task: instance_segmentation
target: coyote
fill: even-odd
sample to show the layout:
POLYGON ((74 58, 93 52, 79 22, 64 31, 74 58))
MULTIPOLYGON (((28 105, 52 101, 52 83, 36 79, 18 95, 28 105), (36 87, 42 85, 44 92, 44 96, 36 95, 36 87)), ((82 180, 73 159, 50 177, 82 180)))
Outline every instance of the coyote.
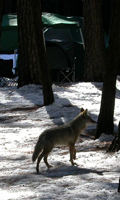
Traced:
POLYGON ((63 146, 67 146, 69 147, 70 155, 70 161, 72 165, 73 165, 77 164, 73 162, 73 158, 74 160, 76 157, 76 153, 75 144, 81 132, 89 125, 93 123, 94 124, 96 124, 96 120, 95 122, 90 116, 87 109, 85 111, 82 107, 81 112, 81 113, 71 121, 66 124, 62 125, 59 127, 51 128, 42 132, 42 133, 39 137, 33 153, 32 159, 33 163, 37 158, 38 157, 36 168, 37 173, 39 173, 39 164, 42 158, 44 158, 44 162, 48 168, 53 167, 48 163, 47 159, 48 155, 52 150, 54 147, 63 146), (43 152, 40 154, 41 150, 43 152))

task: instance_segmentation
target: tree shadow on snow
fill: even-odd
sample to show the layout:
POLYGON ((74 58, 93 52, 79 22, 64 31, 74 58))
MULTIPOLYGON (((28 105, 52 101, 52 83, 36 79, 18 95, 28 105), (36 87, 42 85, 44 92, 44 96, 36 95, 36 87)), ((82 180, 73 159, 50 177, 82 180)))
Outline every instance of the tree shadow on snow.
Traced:
POLYGON ((66 123, 70 121, 80 113, 80 108, 71 104, 71 103, 68 99, 64 98, 58 98, 52 105, 46 106, 46 110, 50 118, 56 126, 57 125, 63 125, 61 124, 66 123))
MULTIPOLYGON (((56 126, 57 124, 58 126, 68 122, 74 119, 81 111, 81 107, 79 105, 79 107, 75 105, 72 104, 69 99, 65 98, 61 98, 56 95, 55 102, 51 105, 49 105, 45 107, 48 114, 50 118, 56 126)), ((97 116, 92 114, 91 113, 91 117, 94 119, 96 119, 97 116)), ((86 109, 87 109, 87 107, 83 108, 86 109)))

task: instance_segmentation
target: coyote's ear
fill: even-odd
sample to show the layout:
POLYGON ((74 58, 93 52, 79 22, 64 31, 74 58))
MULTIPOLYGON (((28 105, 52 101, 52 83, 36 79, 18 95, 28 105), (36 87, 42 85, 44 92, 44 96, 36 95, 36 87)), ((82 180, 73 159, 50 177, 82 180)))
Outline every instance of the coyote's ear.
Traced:
POLYGON ((88 109, 86 109, 86 113, 88 114, 88 109))
POLYGON ((81 108, 81 112, 85 111, 83 110, 85 109, 81 108))
POLYGON ((87 108, 84 112, 84 115, 88 115, 88 110, 87 108))

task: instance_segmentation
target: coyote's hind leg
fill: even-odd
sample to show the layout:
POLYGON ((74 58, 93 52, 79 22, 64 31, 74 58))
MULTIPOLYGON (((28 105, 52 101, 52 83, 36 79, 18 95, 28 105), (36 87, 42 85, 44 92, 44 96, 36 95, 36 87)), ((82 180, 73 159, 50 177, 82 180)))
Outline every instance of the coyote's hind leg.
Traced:
POLYGON ((38 174, 39 172, 39 164, 42 158, 44 157, 44 161, 47 167, 51 167, 50 166, 47 161, 48 154, 50 153, 52 149, 44 149, 43 151, 39 156, 37 161, 36 170, 38 174))

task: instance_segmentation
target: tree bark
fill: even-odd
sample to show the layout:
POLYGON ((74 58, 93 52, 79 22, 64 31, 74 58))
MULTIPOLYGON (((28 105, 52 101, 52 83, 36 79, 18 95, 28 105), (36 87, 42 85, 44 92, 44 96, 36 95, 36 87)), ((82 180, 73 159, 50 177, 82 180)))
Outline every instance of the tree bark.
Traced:
POLYGON ((1 38, 2 25, 2 18, 3 6, 3 0, 0 0, 0 36, 1 38))
POLYGON ((29 84, 41 84, 41 80, 40 67, 37 49, 37 42, 35 36, 33 19, 32 8, 30 2, 31 1, 19 0, 17 2, 17 7, 18 25, 18 55, 19 53, 18 62, 19 76, 18 87, 20 87, 29 84))
POLYGON ((101 103, 100 114, 98 120, 98 124, 96 134, 96 138, 97 138, 103 133, 109 134, 113 134, 114 130, 113 116, 114 114, 115 97, 116 89, 116 84, 117 70, 120 65, 120 1, 118 0, 114 0, 114 6, 112 20, 111 27, 109 45, 106 54, 106 63, 105 76, 103 85, 103 89, 101 103))
POLYGON ((120 150, 120 123, 119 121, 118 128, 118 133, 112 143, 107 151, 108 152, 116 152, 120 150))
POLYGON ((50 70, 47 59, 44 43, 43 33, 42 26, 41 6, 41 0, 31 0, 32 9, 33 13, 33 17, 35 28, 35 33, 37 44, 37 50, 39 58, 40 66, 41 77, 43 89, 44 103, 44 105, 48 105, 54 102, 54 98, 52 88, 52 84, 50 74, 50 70))
POLYGON ((16 13, 16 7, 17 3, 16 0, 4 0, 3 5, 3 13, 6 14, 12 13, 16 13))
POLYGON ((97 0, 99 1, 93 0, 83 0, 83 8, 84 24, 84 28, 85 48, 85 56, 84 60, 85 70, 85 81, 89 81, 93 82, 95 81, 99 82, 103 81, 105 65, 105 54, 104 35, 103 31, 102 12, 102 0, 97 0))
POLYGON ((29 0, 31 1, 19 0, 17 2, 18 23, 18 42, 19 40, 18 48, 18 52, 19 56, 18 60, 19 76, 18 87, 29 84, 41 84, 42 82, 43 89, 44 105, 46 105, 50 104, 54 102, 54 98, 52 89, 52 85, 49 72, 49 68, 47 60, 44 43, 42 27, 41 10, 41 1, 39 0, 35 1, 29 0))
POLYGON ((118 189, 119 194, 120 192, 120 176, 119 178, 118 189))

